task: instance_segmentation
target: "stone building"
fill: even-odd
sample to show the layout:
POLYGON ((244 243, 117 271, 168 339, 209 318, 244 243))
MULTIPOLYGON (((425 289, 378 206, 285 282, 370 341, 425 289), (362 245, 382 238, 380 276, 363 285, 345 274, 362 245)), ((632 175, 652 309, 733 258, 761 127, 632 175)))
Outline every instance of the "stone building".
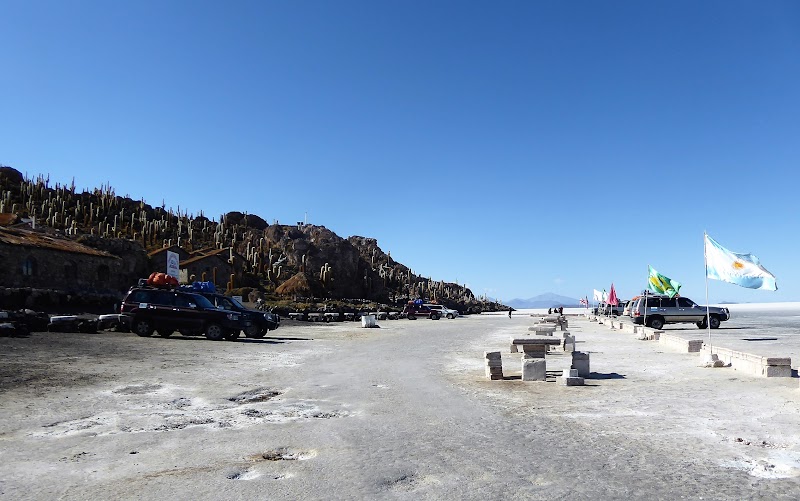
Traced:
POLYGON ((175 252, 178 256, 179 261, 183 261, 188 259, 192 256, 188 251, 176 245, 171 245, 173 246, 164 247, 148 253, 149 269, 152 272, 162 272, 166 273, 167 269, 167 251, 175 252))
POLYGON ((89 247, 78 242, 41 231, 15 227, 0 227, 0 286, 38 288, 71 291, 113 292, 127 289, 129 278, 124 272, 123 260, 107 252, 89 247))
POLYGON ((193 275, 196 281, 211 281, 224 291, 232 273, 234 277, 234 287, 239 287, 247 261, 239 254, 233 252, 231 248, 209 249, 192 252, 190 258, 180 261, 180 269, 186 269, 190 282, 193 275))

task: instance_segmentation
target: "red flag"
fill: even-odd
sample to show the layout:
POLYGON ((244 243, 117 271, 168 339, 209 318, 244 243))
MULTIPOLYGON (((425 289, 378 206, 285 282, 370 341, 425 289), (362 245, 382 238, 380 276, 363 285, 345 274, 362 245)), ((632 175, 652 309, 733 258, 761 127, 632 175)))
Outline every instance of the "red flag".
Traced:
POLYGON ((608 300, 607 303, 613 306, 617 306, 618 304, 618 300, 613 283, 612 282, 610 292, 608 296, 608 300))

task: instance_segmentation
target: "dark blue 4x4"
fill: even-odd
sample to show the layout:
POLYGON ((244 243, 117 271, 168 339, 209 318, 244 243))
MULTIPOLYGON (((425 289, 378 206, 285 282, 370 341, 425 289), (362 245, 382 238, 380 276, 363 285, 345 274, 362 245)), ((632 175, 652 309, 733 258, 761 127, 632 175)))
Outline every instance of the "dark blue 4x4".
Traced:
POLYGON ((175 289, 144 286, 131 288, 121 303, 119 320, 133 332, 142 337, 151 336, 155 330, 161 337, 167 337, 177 330, 182 334, 187 336, 204 334, 210 340, 235 339, 246 326, 238 313, 220 310, 206 298, 199 294, 175 289))
POLYGON ((280 323, 280 317, 270 312, 263 312, 249 309, 242 305, 237 299, 216 293, 208 292, 198 292, 220 310, 237 313, 241 316, 245 326, 243 330, 247 338, 263 338, 269 330, 274 330, 278 328, 280 323))

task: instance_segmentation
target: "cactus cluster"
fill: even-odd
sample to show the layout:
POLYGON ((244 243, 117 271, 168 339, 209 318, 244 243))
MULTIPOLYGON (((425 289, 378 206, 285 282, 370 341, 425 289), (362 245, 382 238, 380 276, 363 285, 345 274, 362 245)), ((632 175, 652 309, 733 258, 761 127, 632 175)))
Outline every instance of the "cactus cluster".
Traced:
MULTIPOLYGON (((254 219, 247 213, 238 221, 223 214, 217 220, 208 218, 201 212, 195 216, 179 206, 175 211, 162 203, 160 207, 119 195, 109 184, 81 192, 76 191, 74 181, 68 185, 51 185, 49 177, 39 176, 34 179, 23 179, 19 184, 5 183, 0 187, 0 212, 12 212, 30 219, 33 227, 48 226, 75 238, 85 233, 110 238, 122 238, 137 241, 148 251, 176 245, 190 252, 211 248, 230 250, 227 257, 230 263, 238 253, 244 258, 246 272, 253 274, 268 286, 276 287, 299 271, 319 270, 319 281, 327 288, 342 284, 344 271, 337 271, 337 279, 334 283, 333 269, 336 262, 318 262, 319 248, 332 245, 330 232, 323 227, 306 224, 296 226, 317 248, 315 252, 295 250, 295 241, 284 236, 278 241, 270 241, 265 230, 257 230, 251 223, 254 219)), ((401 294, 467 301, 475 299, 466 287, 418 276, 412 270, 393 260, 390 253, 382 253, 374 239, 352 236, 350 240, 359 252, 361 260, 356 271, 347 276, 355 285, 360 281, 366 297, 380 290, 387 290, 393 295, 401 294)), ((216 270, 212 270, 213 277, 201 276, 202 281, 216 280, 216 270)), ((234 276, 225 284, 234 289, 234 276)), ((286 229, 271 233, 283 236, 286 229)), ((280 226, 276 219, 274 226, 280 226)))

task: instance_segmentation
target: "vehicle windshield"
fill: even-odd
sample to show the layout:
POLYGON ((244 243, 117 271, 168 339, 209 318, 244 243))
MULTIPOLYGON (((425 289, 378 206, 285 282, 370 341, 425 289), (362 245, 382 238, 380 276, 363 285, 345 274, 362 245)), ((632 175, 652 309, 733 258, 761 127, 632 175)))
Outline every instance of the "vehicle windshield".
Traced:
POLYGON ((235 298, 230 297, 232 298, 227 298, 225 299, 229 299, 231 303, 233 303, 236 308, 239 309, 245 309, 244 305, 241 303, 235 298))

